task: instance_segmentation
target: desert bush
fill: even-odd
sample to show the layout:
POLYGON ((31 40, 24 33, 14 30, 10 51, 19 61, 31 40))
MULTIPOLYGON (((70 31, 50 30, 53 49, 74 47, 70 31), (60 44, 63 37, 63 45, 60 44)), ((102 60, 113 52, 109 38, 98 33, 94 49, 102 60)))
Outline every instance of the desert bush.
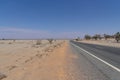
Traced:
POLYGON ((101 35, 97 34, 93 36, 92 39, 98 40, 99 38, 101 40, 102 39, 101 35))
POLYGON ((80 37, 78 37, 74 40, 79 41, 80 41, 80 37))
POLYGON ((36 43, 36 45, 41 45, 42 43, 42 41, 41 40, 37 40, 36 43))
POLYGON ((91 36, 90 35, 86 35, 85 34, 84 39, 89 40, 91 39, 91 36))
POLYGON ((120 39, 120 32, 117 32, 115 35, 115 39, 118 43, 120 39))
POLYGON ((53 39, 47 39, 50 44, 52 44, 53 43, 53 39))
POLYGON ((110 35, 104 34, 105 41, 106 40, 110 38, 114 38, 114 35, 110 35))
POLYGON ((96 35, 99 40, 103 39, 102 38, 100 34, 98 34, 96 35))
POLYGON ((97 40, 97 36, 95 35, 91 38, 97 40))
POLYGON ((13 42, 17 41, 15 40, 14 38, 13 42))
POLYGON ((0 80, 1 80, 7 77, 5 74, 0 73, 0 80))
POLYGON ((10 44, 12 44, 12 42, 7 43, 10 44))
POLYGON ((54 43, 55 42, 58 40, 54 39, 54 43))

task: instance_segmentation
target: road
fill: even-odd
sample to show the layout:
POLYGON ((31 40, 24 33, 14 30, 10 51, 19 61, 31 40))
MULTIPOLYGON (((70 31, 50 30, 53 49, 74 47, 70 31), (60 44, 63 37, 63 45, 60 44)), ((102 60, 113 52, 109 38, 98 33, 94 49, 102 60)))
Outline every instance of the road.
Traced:
MULTIPOLYGON (((82 68, 86 71, 88 67, 90 70, 91 68, 91 72, 89 71, 88 70, 88 75, 90 75, 89 73, 93 74, 93 73, 97 74, 92 76, 98 76, 98 75, 100 76, 101 74, 101 77, 97 79, 98 78, 94 79, 89 79, 92 80, 100 80, 98 79, 103 80, 120 80, 120 48, 116 48, 112 47, 103 46, 92 44, 83 43, 71 41, 70 43, 72 50, 72 51, 76 51, 76 52, 79 57, 78 63, 79 65, 79 62, 81 62, 80 64, 83 66, 83 65, 86 66, 82 68), (80 58, 84 58, 84 61, 82 62, 80 60, 81 60, 80 58), (83 63, 85 64, 81 64, 82 63, 85 62, 83 63), (88 62, 88 64, 85 63, 88 62), (91 65, 92 67, 89 66, 91 65)), ((91 75, 90 77, 92 77, 91 75)))

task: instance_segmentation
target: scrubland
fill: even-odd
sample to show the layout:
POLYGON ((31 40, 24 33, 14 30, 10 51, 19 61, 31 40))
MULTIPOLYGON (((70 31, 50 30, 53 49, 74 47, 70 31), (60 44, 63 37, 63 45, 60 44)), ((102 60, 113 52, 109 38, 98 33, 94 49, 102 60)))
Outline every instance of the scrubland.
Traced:
MULTIPOLYGON (((46 64, 50 64, 52 65, 52 61, 48 61, 45 63, 43 62, 49 58, 50 55, 51 57, 53 53, 60 53, 61 50, 58 48, 64 47, 64 45, 66 41, 64 40, 55 40, 51 43, 47 40, 0 40, 0 80, 41 80, 39 79, 43 80, 43 78, 47 78, 44 74, 44 76, 41 75, 46 71, 46 67, 45 69, 43 68, 42 70, 43 65, 46 64), (41 70, 39 73, 36 71, 41 70)), ((47 75, 49 79, 50 72, 48 71, 47 71, 49 74, 47 75)), ((49 67, 49 65, 48 65, 47 70, 49 67)))

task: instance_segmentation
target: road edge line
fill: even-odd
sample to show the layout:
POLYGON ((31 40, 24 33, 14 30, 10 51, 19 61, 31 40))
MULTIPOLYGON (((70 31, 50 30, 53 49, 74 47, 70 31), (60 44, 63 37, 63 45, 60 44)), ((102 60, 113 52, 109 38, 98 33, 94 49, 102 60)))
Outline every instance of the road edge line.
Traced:
POLYGON ((97 59, 107 65, 119 72, 120 72, 120 69, 114 66, 107 62, 96 56, 82 48, 78 46, 73 43, 71 43, 72 45, 80 49, 88 54, 93 57, 97 59))

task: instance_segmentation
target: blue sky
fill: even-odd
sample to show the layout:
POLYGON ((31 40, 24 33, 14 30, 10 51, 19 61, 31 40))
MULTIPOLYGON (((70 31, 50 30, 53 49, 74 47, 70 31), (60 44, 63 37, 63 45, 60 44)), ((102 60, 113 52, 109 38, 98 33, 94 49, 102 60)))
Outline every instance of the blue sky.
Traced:
POLYGON ((0 38, 25 38, 29 38, 27 39, 34 38, 73 38, 78 36, 82 37, 85 34, 90 34, 92 35, 97 33, 100 34, 104 33, 111 34, 115 33, 119 31, 120 31, 120 0, 0 0, 0 38))

